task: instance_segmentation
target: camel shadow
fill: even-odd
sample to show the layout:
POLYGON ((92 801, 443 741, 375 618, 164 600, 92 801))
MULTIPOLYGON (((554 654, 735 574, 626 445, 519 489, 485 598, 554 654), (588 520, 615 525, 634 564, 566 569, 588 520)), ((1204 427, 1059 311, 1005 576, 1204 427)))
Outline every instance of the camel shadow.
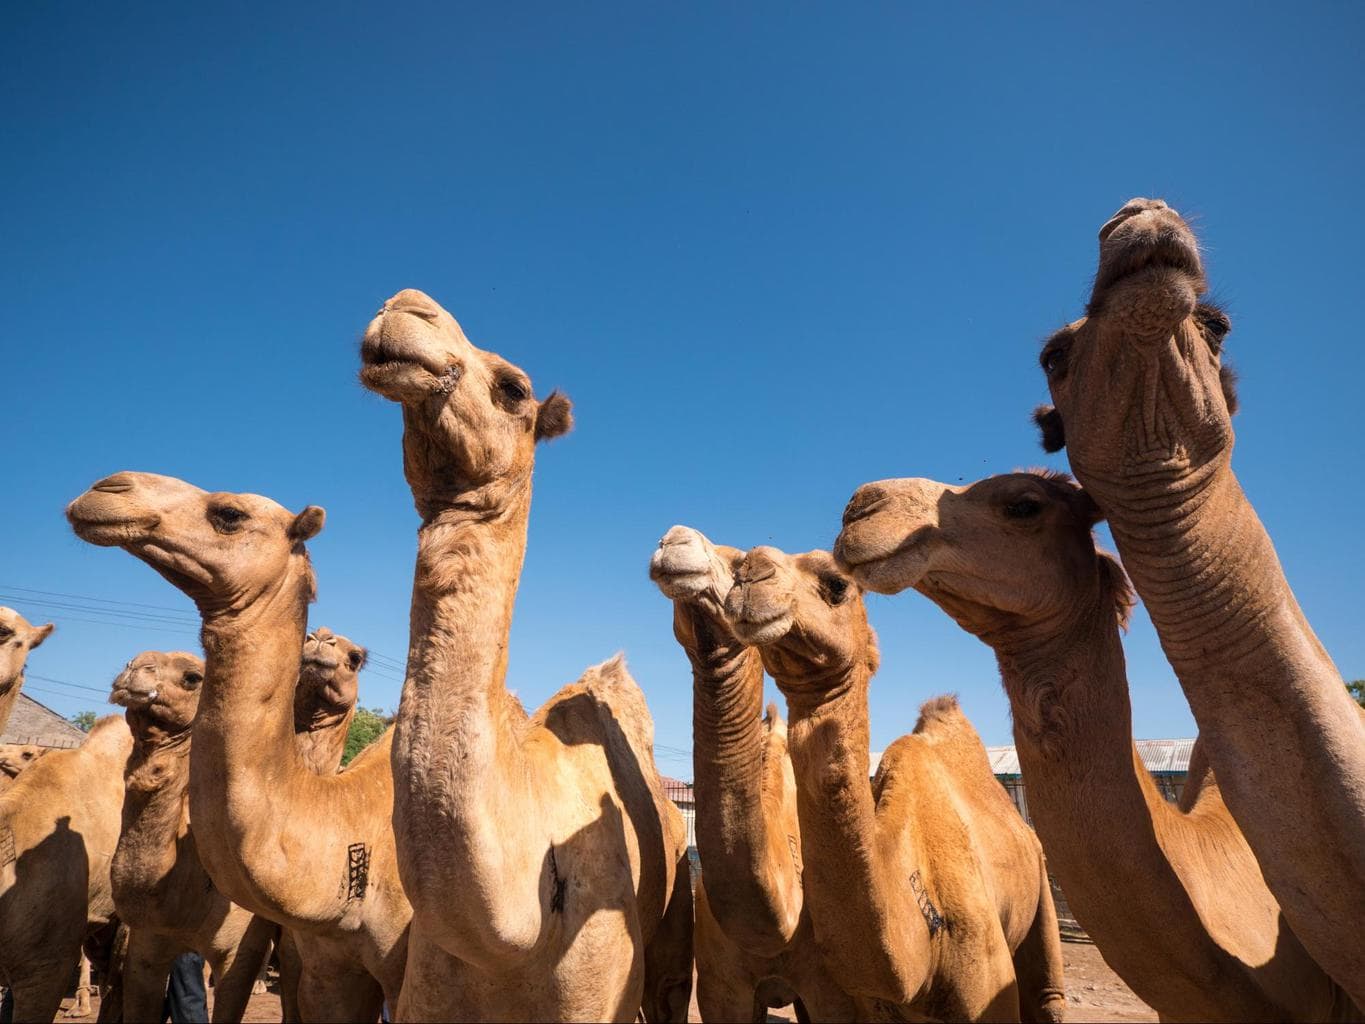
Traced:
MULTIPOLYGON (((89 889, 89 863, 83 834, 72 830, 70 816, 62 816, 42 841, 20 853, 13 863, 14 880, 0 894, 0 980, 14 992, 14 1012, 23 1019, 51 1018, 58 1010, 68 982, 76 970, 87 930, 89 889)), ((0 824, 0 866, 13 854, 14 835, 7 824, 0 824)))

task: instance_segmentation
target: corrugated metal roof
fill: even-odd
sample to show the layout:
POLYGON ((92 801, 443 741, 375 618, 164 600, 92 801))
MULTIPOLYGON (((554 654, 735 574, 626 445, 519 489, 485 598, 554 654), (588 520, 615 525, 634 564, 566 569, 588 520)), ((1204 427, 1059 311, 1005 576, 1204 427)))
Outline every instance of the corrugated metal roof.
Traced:
MULTIPOLYGON (((1190 757, 1195 740, 1191 738, 1172 739, 1144 739, 1135 741, 1139 755, 1148 771, 1154 773, 1184 773, 1188 771, 1190 757)), ((1016 748, 1012 745, 987 747, 987 753, 991 763, 993 773, 998 776, 1019 776, 1021 772, 1016 748)))

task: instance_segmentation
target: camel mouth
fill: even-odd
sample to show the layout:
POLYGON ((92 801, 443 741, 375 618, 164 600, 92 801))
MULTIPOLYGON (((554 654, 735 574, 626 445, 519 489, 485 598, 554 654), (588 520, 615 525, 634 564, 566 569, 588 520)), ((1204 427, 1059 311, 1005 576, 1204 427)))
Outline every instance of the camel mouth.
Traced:
POLYGON ((323 676, 330 677, 339 667, 340 662, 319 653, 305 653, 301 659, 302 669, 315 676, 323 676))
POLYGON ((651 556, 649 571, 650 578, 669 598, 680 598, 693 597, 705 591, 712 584, 712 566, 706 552, 698 545, 687 543, 661 544, 651 556))
POLYGON ((82 540, 97 546, 110 547, 126 547, 136 543, 161 524, 159 515, 151 514, 129 517, 84 517, 74 505, 67 509, 67 517, 74 533, 82 540))
POLYGON ((929 561, 926 544, 934 527, 925 526, 917 529, 896 544, 872 543, 850 539, 846 530, 836 543, 834 551, 836 562, 867 590, 884 595, 893 595, 920 585, 929 571, 929 561))
POLYGON ((155 702, 160 693, 158 689, 145 690, 126 686, 115 686, 109 698, 109 703, 131 709, 139 709, 148 707, 155 702))
POLYGON ((1160 268, 1203 280, 1203 268, 1197 242, 1191 230, 1175 211, 1165 207, 1116 215, 1102 230, 1101 260, 1094 287, 1095 295, 1124 279, 1160 268))
POLYGON ((789 611, 783 611, 773 617, 762 620, 744 619, 733 619, 731 624, 736 637, 746 644, 752 646, 766 646, 780 641, 790 633, 794 624, 794 615, 789 611))

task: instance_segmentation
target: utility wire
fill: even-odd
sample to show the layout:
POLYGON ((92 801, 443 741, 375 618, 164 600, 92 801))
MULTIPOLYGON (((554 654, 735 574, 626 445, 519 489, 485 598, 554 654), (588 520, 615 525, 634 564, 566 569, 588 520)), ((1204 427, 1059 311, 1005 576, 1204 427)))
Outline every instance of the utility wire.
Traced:
POLYGON ((184 609, 136 602, 46 591, 0 583, 0 590, 15 591, 52 597, 57 597, 117 605, 131 606, 176 613, 182 615, 187 614, 184 609))
POLYGON ((77 688, 103 694, 108 692, 107 688, 102 689, 74 683, 64 680, 46 676, 35 673, 27 672, 24 675, 29 679, 36 679, 48 683, 58 684, 77 688))

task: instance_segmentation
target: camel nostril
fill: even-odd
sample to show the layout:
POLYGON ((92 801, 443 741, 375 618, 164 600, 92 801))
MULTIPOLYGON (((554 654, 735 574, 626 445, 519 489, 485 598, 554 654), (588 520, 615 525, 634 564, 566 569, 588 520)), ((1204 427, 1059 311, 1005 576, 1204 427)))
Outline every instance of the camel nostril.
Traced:
POLYGON ((865 487, 859 489, 850 500, 843 513, 842 524, 846 527, 870 514, 882 500, 885 496, 879 487, 865 487))
POLYGON ((116 473, 97 482, 91 486, 90 490, 106 493, 122 493, 132 490, 135 485, 131 475, 127 473, 116 473))

